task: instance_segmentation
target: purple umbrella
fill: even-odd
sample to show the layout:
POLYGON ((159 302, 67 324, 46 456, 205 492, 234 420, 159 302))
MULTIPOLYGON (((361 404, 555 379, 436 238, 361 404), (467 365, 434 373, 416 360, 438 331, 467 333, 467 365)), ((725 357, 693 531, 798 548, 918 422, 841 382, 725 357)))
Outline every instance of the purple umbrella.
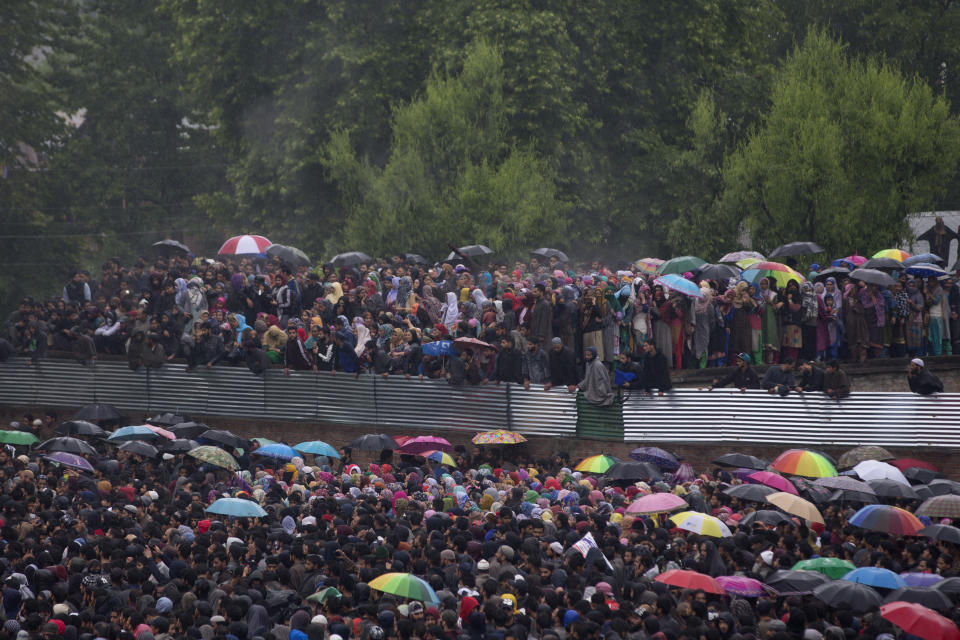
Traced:
POLYGON ((771 593, 771 589, 758 580, 741 576, 720 576, 715 579, 728 594, 746 597, 759 597, 771 593))
POLYGON ((85 471, 93 472, 94 470, 91 464, 85 459, 80 456, 71 453, 63 452, 55 452, 42 456, 46 459, 63 465, 81 469, 85 471))
POLYGON ((674 455, 658 447, 638 447, 630 452, 629 456, 635 460, 642 462, 648 462, 653 464, 664 470, 670 471, 675 470, 681 465, 674 455))
POLYGON ((943 580, 943 577, 937 574, 914 572, 902 572, 900 575, 909 587, 929 587, 943 580))

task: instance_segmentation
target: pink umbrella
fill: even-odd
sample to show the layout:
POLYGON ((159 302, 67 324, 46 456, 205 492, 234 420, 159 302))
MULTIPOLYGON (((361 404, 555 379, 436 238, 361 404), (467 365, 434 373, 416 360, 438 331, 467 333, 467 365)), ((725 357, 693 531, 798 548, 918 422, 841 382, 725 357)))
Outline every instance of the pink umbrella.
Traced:
POLYGON ((400 453, 413 454, 419 454, 427 451, 438 450, 448 452, 453 449, 452 445, 444 438, 435 436, 417 436, 403 443, 400 449, 400 453))
POLYGON ((757 597, 769 594, 769 590, 763 583, 756 579, 740 576, 720 576, 715 579, 728 594, 746 597, 757 597))
POLYGON ((172 432, 163 428, 151 425, 144 425, 144 426, 158 435, 169 440, 173 440, 178 437, 172 432))
POLYGON ((850 262, 854 264, 859 267, 868 261, 866 257, 855 254, 848 256, 841 259, 841 260, 850 262))
POLYGON ((641 497, 634 501, 626 510, 627 513, 637 513, 641 514, 660 513, 666 513, 681 508, 689 508, 687 502, 681 497, 671 493, 653 493, 641 497))
POLYGON ((762 484, 776 489, 785 492, 795 495, 800 495, 792 483, 778 474, 767 471, 759 471, 748 475, 745 479, 746 482, 751 483, 762 484))

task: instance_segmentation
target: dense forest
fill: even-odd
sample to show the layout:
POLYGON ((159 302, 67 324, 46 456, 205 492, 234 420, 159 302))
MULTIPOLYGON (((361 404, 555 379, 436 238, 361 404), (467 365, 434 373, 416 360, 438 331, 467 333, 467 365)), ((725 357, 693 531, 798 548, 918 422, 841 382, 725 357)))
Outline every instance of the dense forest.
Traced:
POLYGON ((877 3, 864 0, 693 0, 678 3, 641 0, 446 0, 422 3, 397 0, 157 0, 8 0, 0 4, 0 165, 0 298, 5 308, 22 292, 48 292, 77 266, 97 272, 103 260, 149 254, 151 242, 170 236, 210 255, 228 235, 250 231, 303 249, 318 260, 351 248, 377 255, 405 250, 437 258, 453 244, 485 243, 508 258, 536 246, 557 245, 578 258, 619 260, 692 253, 712 260, 747 236, 761 252, 786 240, 813 240, 839 255, 896 246, 908 232, 904 219, 909 212, 956 207, 960 130, 956 114, 960 89, 960 9, 950 0, 877 3))

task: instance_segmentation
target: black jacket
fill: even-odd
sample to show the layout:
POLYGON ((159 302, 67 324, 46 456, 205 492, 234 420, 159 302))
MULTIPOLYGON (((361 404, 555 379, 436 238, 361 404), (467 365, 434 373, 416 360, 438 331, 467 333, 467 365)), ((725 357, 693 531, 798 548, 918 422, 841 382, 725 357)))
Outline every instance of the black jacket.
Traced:
POLYGON ((915 374, 908 373, 908 383, 912 392, 922 395, 931 395, 935 393, 943 392, 944 388, 941 380, 924 368, 915 374))
POLYGON ((742 371, 740 367, 736 367, 712 386, 716 388, 720 388, 732 384, 735 388, 760 389, 760 381, 758 375, 753 367, 748 366, 742 371))
POLYGON ((660 391, 666 391, 672 388, 668 362, 664 354, 658 351, 655 355, 643 357, 643 374, 641 380, 641 386, 644 390, 649 391, 653 389, 660 391))
POLYGON ((563 347, 559 352, 555 351, 551 348, 548 353, 549 357, 551 383, 555 386, 565 386, 576 385, 580 382, 577 368, 576 357, 572 349, 568 347, 563 347))
POLYGON ((522 363, 522 353, 516 349, 503 350, 496 356, 493 374, 490 379, 505 382, 514 382, 519 384, 523 384, 522 363))

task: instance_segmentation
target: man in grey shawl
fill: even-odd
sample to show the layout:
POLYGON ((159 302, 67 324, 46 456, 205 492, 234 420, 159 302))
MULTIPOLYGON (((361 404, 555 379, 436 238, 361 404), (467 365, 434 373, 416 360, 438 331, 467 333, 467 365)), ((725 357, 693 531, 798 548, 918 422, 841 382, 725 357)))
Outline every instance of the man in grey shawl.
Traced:
POLYGON ((583 393, 588 402, 597 406, 608 406, 613 403, 614 397, 609 374, 603 362, 597 359, 597 348, 590 346, 585 349, 585 375, 583 380, 579 383, 578 387, 583 393))

